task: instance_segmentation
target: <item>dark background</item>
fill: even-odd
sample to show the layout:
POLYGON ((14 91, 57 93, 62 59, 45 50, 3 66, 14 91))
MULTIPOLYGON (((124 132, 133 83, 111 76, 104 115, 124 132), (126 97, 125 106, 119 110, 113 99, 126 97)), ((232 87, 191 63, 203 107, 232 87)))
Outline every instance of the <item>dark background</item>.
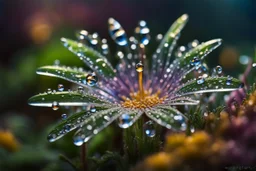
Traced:
POLYGON ((45 91, 49 87, 56 89, 58 83, 62 83, 66 86, 70 86, 68 83, 54 78, 48 78, 36 75, 35 71, 37 67, 44 65, 52 65, 56 59, 60 60, 62 64, 76 66, 83 66, 83 64, 62 46, 59 41, 62 36, 67 37, 74 38, 74 31, 81 29, 85 29, 91 32, 98 32, 100 36, 110 39, 108 34, 107 21, 108 17, 113 17, 121 23, 128 35, 132 35, 135 27, 140 19, 146 20, 151 31, 152 37, 159 33, 165 33, 174 20, 184 13, 189 14, 190 20, 182 34, 179 44, 185 44, 195 39, 201 41, 205 41, 214 38, 222 38, 224 41, 223 46, 216 51, 208 60, 212 68, 219 63, 224 67, 224 71, 232 75, 236 75, 243 70, 244 66, 239 63, 240 56, 254 56, 254 48, 256 40, 256 3, 252 0, 0 0, 0 48, 0 114, 2 118, 14 114, 27 115, 34 119, 39 127, 51 122, 60 116, 60 111, 54 112, 50 109, 31 107, 27 105, 27 99, 34 94, 45 91))

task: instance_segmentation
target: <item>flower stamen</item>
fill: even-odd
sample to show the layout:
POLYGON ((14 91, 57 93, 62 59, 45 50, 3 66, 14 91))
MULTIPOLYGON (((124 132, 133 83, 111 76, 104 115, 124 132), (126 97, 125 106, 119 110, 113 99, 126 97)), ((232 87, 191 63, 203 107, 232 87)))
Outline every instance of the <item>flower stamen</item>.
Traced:
POLYGON ((154 106, 158 104, 161 104, 165 99, 165 97, 159 98, 160 91, 154 94, 151 94, 151 91, 146 91, 142 92, 144 93, 143 99, 141 96, 141 92, 140 91, 135 93, 130 93, 130 98, 128 98, 124 96, 122 98, 124 101, 121 103, 124 108, 140 109, 149 108, 154 106))

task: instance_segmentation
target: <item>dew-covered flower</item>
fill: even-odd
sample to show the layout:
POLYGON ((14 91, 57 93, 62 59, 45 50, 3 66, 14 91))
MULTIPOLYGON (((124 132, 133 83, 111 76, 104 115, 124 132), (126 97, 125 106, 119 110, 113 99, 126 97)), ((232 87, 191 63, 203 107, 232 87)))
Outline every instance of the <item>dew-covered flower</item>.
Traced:
POLYGON ((45 66, 38 69, 37 73, 43 75, 61 78, 77 84, 79 86, 78 90, 70 91, 64 91, 63 85, 59 85, 58 91, 53 91, 49 90, 45 93, 37 95, 29 99, 29 104, 35 106, 51 107, 55 110, 62 106, 75 106, 82 107, 82 111, 64 118, 51 132, 48 137, 49 141, 54 141, 60 138, 72 130, 78 129, 74 136, 74 144, 80 145, 87 141, 103 129, 116 120, 121 128, 127 128, 133 124, 141 115, 145 115, 150 119, 163 126, 169 129, 176 130, 185 130, 187 117, 175 108, 176 105, 196 105, 200 102, 189 96, 199 93, 226 91, 232 91, 242 86, 239 80, 229 77, 218 76, 212 77, 201 76, 188 81, 184 83, 184 78, 194 70, 202 70, 203 62, 206 55, 207 55, 221 44, 221 39, 215 39, 199 44, 196 41, 190 44, 191 49, 186 51, 184 48, 179 48, 178 55, 172 55, 177 41, 183 28, 189 19, 186 14, 178 18, 163 37, 159 34, 157 38, 162 40, 150 59, 147 53, 147 46, 150 42, 150 31, 145 21, 140 21, 138 25, 135 29, 135 36, 128 38, 123 28, 115 19, 111 18, 108 20, 110 36, 118 46, 115 54, 111 53, 106 39, 101 39, 97 33, 90 34, 84 30, 77 33, 78 41, 74 41, 66 38, 61 39, 62 43, 72 52, 84 62, 92 71, 85 71, 81 69, 61 66, 45 66), (113 59, 118 56, 119 61, 115 68, 111 64, 106 58, 113 59))

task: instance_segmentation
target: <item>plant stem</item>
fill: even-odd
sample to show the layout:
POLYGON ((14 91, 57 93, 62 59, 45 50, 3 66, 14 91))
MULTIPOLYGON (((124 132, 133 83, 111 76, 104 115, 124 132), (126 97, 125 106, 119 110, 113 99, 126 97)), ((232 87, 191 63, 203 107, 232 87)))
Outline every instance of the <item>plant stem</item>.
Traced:
POLYGON ((81 145, 81 163, 82 167, 81 165, 81 171, 87 171, 87 166, 88 168, 87 164, 86 153, 86 143, 83 143, 82 147, 81 145))

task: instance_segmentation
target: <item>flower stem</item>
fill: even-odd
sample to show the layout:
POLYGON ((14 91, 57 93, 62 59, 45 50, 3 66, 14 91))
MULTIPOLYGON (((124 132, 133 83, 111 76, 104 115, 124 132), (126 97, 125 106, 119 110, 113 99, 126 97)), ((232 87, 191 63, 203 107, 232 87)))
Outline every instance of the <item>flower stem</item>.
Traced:
POLYGON ((86 143, 83 143, 81 147, 81 163, 82 167, 81 165, 81 171, 87 171, 87 166, 88 168, 87 164, 86 153, 86 143))
POLYGON ((153 153, 158 151, 161 147, 161 142, 160 138, 161 130, 158 126, 155 127, 156 133, 155 137, 148 137, 145 133, 143 127, 143 125, 147 118, 141 118, 136 122, 135 121, 134 125, 124 130, 124 135, 123 139, 124 143, 124 149, 125 155, 128 159, 129 163, 132 164, 136 163, 138 160, 142 160, 145 157, 153 153))

